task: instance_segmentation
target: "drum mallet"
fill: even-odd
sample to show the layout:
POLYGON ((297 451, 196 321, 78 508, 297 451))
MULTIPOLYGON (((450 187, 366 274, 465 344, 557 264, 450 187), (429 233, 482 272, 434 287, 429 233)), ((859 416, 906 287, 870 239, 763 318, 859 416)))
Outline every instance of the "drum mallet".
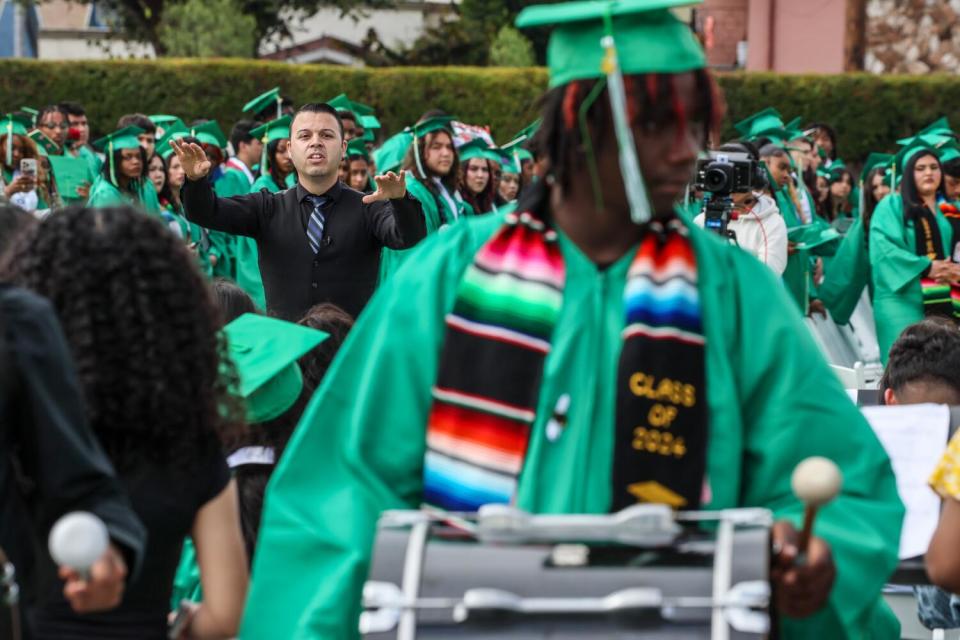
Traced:
POLYGON ((89 580, 89 572, 94 563, 102 556, 107 549, 109 542, 108 532, 102 520, 92 513, 81 511, 75 511, 62 516, 52 527, 48 540, 48 548, 51 556, 57 565, 70 567, 79 573, 84 580, 89 580))
POLYGON ((794 469, 791 480, 792 491, 805 506, 804 520, 803 527, 798 540, 798 549, 797 564, 804 564, 813 527, 814 520, 818 509, 831 500, 838 494, 842 484, 842 474, 834 462, 824 457, 814 456, 806 459, 799 463, 794 469))

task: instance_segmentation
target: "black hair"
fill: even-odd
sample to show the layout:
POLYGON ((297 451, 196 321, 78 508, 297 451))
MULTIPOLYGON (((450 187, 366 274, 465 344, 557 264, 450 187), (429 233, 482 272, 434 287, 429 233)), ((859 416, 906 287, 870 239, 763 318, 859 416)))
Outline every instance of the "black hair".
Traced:
POLYGON ((942 170, 944 174, 948 175, 953 178, 960 178, 960 158, 955 158, 945 163, 942 163, 942 170))
POLYGON ((79 117, 87 115, 83 106, 75 102, 62 102, 58 104, 60 110, 69 116, 79 117))
POLYGON ((910 383, 933 383, 946 385, 960 395, 960 330, 950 319, 931 317, 907 327, 900 335, 890 348, 887 366, 880 382, 881 399, 887 388, 897 392, 910 383))
MULTIPOLYGON (((714 80, 706 69, 694 70, 697 98, 696 105, 684 105, 677 94, 674 74, 650 74, 628 75, 624 77, 627 98, 628 116, 633 124, 640 124, 647 130, 654 130, 668 124, 678 124, 678 131, 683 131, 691 120, 699 120, 705 124, 702 145, 706 146, 710 133, 718 128, 721 109, 719 94, 714 80), (696 110, 692 113, 687 112, 690 107, 696 110)), ((584 101, 596 88, 597 80, 578 80, 548 90, 541 102, 542 123, 533 147, 550 161, 548 171, 565 191, 575 176, 586 169, 586 156, 582 149, 584 141, 579 121, 579 112, 584 101)), ((587 134, 595 145, 613 125, 605 87, 586 111, 586 119, 589 130, 587 134)), ((594 152, 599 153, 604 150, 595 147, 594 152)))
POLYGON ((181 240, 156 219, 128 206, 96 208, 70 207, 49 216, 19 237, 7 259, 4 277, 47 298, 55 310, 67 338, 81 384, 91 427, 119 472, 130 471, 147 461, 189 470, 219 451, 222 442, 230 442, 243 422, 239 404, 229 393, 239 382, 220 330, 220 317, 195 259, 181 240))
POLYGON ((773 157, 789 157, 788 152, 782 148, 773 144, 769 143, 759 147, 758 154, 759 159, 763 159, 773 157))
POLYGON ((13 204, 4 202, 0 202, 0 258, 5 253, 7 249, 20 234, 36 222, 34 217, 24 210, 13 204))
MULTIPOLYGON (((852 213, 853 207, 848 196, 840 204, 839 209, 835 212, 832 192, 827 200, 828 205, 827 210, 827 220, 831 222, 835 219, 836 214, 840 213, 848 215, 852 213)), ((846 168, 842 168, 838 170, 836 179, 834 179, 834 172, 831 172, 827 180, 829 186, 841 181, 845 176, 848 180, 851 187, 851 194, 856 185, 856 181, 852 172, 846 168)))
POLYGON ((835 129, 830 124, 819 122, 815 122, 808 125, 805 129, 805 131, 815 130, 819 129, 826 133, 832 144, 831 143, 832 148, 827 157, 832 161, 837 159, 837 137, 835 129))
MULTIPOLYGON (((933 150, 924 149, 919 151, 915 152, 903 168, 903 172, 901 176, 901 195, 905 213, 909 213, 912 208, 925 206, 918 193, 914 174, 915 165, 921 158, 932 157, 940 164, 939 158, 933 150)), ((942 176, 940 183, 937 187, 937 194, 943 195, 943 181, 942 176)))
POLYGON ((55 104, 44 106, 37 114, 36 119, 37 127, 44 120, 45 116, 51 113, 58 113, 64 116, 64 120, 67 120, 68 113, 59 105, 55 104))
MULTIPOLYGON (((860 212, 862 219, 865 232, 869 229, 869 222, 876 207, 880 202, 874 198, 873 191, 873 185, 874 179, 878 176, 884 177, 886 171, 884 167, 876 167, 869 172, 862 188, 863 194, 864 210, 860 212)), ((865 233, 865 238, 869 238, 869 234, 865 233)))
POLYGON ((251 143, 254 139, 250 132, 260 126, 260 123, 250 120, 240 120, 232 128, 230 136, 230 142, 233 147, 234 153, 238 152, 241 143, 251 143))
MULTIPOLYGON (((353 318, 337 306, 329 303, 313 306, 298 323, 328 333, 329 337, 319 345, 300 358, 298 364, 301 370, 303 381, 303 389, 293 406, 277 418, 254 426, 246 435, 242 446, 254 446, 271 447, 278 462, 312 395, 321 382, 331 362, 345 339, 353 324, 353 318)), ((256 545, 267 483, 275 467, 271 465, 250 464, 238 466, 234 470, 239 496, 241 527, 249 558, 252 562, 256 545)))
POLYGON ((277 150, 282 139, 275 139, 266 144, 266 154, 269 173, 271 177, 277 186, 281 190, 285 188, 285 183, 286 175, 281 175, 276 158, 277 150))
POLYGON ((460 179, 460 192, 462 197, 473 209, 475 214, 478 215, 490 212, 493 208, 496 195, 496 191, 494 183, 495 179, 495 171, 492 161, 484 158, 472 158, 462 163, 461 162, 460 179), (486 187, 481 193, 477 194, 473 193, 467 186, 467 174, 471 160, 478 160, 485 163, 488 169, 489 177, 486 187))
POLYGON ((293 137, 293 123, 298 115, 302 113, 325 113, 334 117, 337 123, 341 140, 343 139, 344 130, 341 118, 337 110, 333 107, 326 103, 307 103, 298 108, 293 115, 291 121, 291 137, 293 137))
POLYGON ((338 109, 337 113, 341 120, 348 120, 353 121, 355 125, 359 123, 359 119, 355 113, 349 110, 343 109, 338 109))
POLYGON ((126 114, 119 119, 117 125, 117 129, 121 129, 130 126, 134 126, 142 129, 147 133, 156 135, 156 126, 146 115, 138 113, 126 114))
MULTIPOLYGON (((162 204, 173 203, 173 193, 169 179, 169 172, 171 160, 177 155, 174 153, 170 153, 165 158, 162 154, 160 156, 164 164, 164 170, 167 174, 167 178, 162 189, 158 194, 158 198, 162 204)), ((184 143, 194 143, 199 145, 200 141, 196 138, 192 136, 184 136, 180 141, 184 143)))
POLYGON ((243 314, 250 313, 257 313, 256 307, 251 297, 240 287, 232 281, 222 278, 215 278, 210 285, 216 305, 219 309, 223 324, 227 324, 243 314))

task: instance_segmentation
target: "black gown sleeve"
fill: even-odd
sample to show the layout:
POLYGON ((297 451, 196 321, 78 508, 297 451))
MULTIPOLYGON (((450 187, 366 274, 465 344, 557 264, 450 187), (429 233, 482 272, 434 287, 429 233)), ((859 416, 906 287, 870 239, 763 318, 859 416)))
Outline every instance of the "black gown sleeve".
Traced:
POLYGON ((129 579, 137 575, 146 542, 146 532, 122 489, 111 465, 87 423, 82 394, 64 336, 52 309, 45 300, 22 289, 0 286, 0 325, 3 329, 10 366, 6 387, 16 392, 9 415, 13 418, 11 440, 15 443, 22 471, 33 488, 27 504, 34 517, 37 534, 45 541, 53 524, 67 512, 82 510, 92 512, 103 520, 113 541, 123 552, 127 562, 129 579))
POLYGON ((373 235, 382 246, 392 249, 406 249, 414 246, 426 236, 426 223, 420 202, 408 193, 402 198, 375 202, 369 205, 363 205, 368 227, 373 235))

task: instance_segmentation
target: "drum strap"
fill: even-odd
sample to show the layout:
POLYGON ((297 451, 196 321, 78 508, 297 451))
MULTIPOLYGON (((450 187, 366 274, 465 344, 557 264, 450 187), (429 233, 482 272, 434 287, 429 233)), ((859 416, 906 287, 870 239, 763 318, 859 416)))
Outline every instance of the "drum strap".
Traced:
MULTIPOLYGON (((474 511, 484 504, 513 502, 537 409, 544 366, 563 301, 565 269, 555 230, 531 211, 507 215, 503 227, 481 248, 461 280, 453 309, 446 319, 446 330, 427 428, 427 448, 424 467, 424 499, 429 504, 452 511, 474 511)), ((704 346, 695 257, 685 227, 678 219, 651 222, 629 270, 624 298, 626 318, 618 375, 612 506, 615 510, 637 502, 657 502, 690 509, 700 506, 704 475, 707 433, 705 402, 704 346)))

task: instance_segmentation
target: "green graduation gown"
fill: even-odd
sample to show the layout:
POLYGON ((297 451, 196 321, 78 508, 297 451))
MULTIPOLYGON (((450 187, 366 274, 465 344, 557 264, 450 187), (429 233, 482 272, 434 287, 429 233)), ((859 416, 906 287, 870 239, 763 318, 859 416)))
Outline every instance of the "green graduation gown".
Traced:
POLYGON ((132 205, 140 207, 149 214, 161 220, 160 205, 153 185, 147 180, 141 180, 137 185, 137 193, 136 197, 127 192, 121 191, 102 175, 99 175, 92 184, 86 206, 93 207, 106 207, 122 205, 132 205))
MULTIPOLYGON (((899 194, 894 193, 885 197, 877 206, 872 216, 869 233, 869 256, 874 295, 874 314, 882 362, 886 364, 889 350, 895 340, 906 327, 924 319, 923 299, 920 280, 922 274, 931 264, 931 260, 925 256, 918 256, 916 252, 916 238, 913 220, 904 221, 903 199, 899 194)), ((952 256, 953 239, 952 228, 948 220, 937 210, 935 214, 939 228, 945 256, 952 256)))
MULTIPOLYGON (((782 275, 783 282, 790 296, 805 315, 808 309, 810 274, 810 259, 809 252, 805 250, 799 250, 788 256, 787 265, 782 275)), ((785 188, 776 190, 774 196, 778 207, 788 229, 804 225, 788 192, 785 188)))
POLYGON ((826 306, 835 322, 842 325, 848 322, 859 301, 864 287, 869 286, 872 298, 872 284, 870 278, 870 264, 868 252, 867 237, 864 231, 862 218, 858 217, 843 238, 835 255, 826 267, 824 280, 818 291, 820 299, 826 306))
MULTIPOLYGON (((274 473, 268 489, 241 638, 347 638, 356 636, 361 587, 366 577, 377 516, 385 508, 414 508, 421 502, 425 429, 445 326, 462 274, 480 247, 503 222, 503 214, 474 218, 427 239, 387 286, 377 291, 315 394, 274 473)), ((831 371, 773 273, 751 256, 695 228, 690 231, 697 257, 706 339, 707 398, 711 419, 707 472, 712 494, 709 508, 762 505, 799 526, 804 509, 789 488, 791 471, 799 461, 814 454, 833 458, 845 474, 842 493, 819 512, 815 533, 830 542, 838 574, 827 607, 807 619, 783 621, 786 638, 896 637, 898 624, 880 598, 880 588, 895 567, 903 511, 887 455, 831 371), (775 315, 757 310, 777 308, 775 315)), ((598 513, 610 510, 617 368, 624 323, 624 286, 633 251, 601 271, 563 234, 559 235, 567 273, 562 309, 546 363, 537 412, 517 496, 518 507, 536 513, 598 513), (571 395, 567 426, 556 441, 548 440, 545 427, 560 396, 571 395)))
MULTIPOLYGON (((473 214, 472 208, 457 195, 457 211, 452 210, 446 198, 435 197, 422 181, 413 176, 412 172, 407 172, 406 177, 407 191, 421 203, 426 225, 426 230, 428 235, 443 229, 459 219, 473 214), (441 207, 444 211, 441 218, 441 207), (448 221, 444 225, 443 220, 448 221)), ((381 259, 379 280, 381 284, 398 269, 404 260, 409 254, 409 250, 397 250, 384 248, 381 253, 381 259)))

